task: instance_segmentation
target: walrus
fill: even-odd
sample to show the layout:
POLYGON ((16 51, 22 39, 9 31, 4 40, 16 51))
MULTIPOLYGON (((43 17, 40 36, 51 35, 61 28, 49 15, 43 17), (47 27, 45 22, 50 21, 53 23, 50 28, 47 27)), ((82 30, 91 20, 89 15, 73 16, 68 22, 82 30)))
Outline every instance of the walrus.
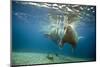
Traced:
POLYGON ((77 44, 78 38, 76 33, 70 25, 65 28, 65 33, 63 37, 62 38, 61 40, 60 37, 61 36, 57 35, 59 34, 54 31, 53 32, 49 34, 44 34, 49 38, 54 42, 56 43, 54 44, 56 44, 61 48, 63 48, 65 43, 67 43, 73 47, 71 48, 76 48, 77 44))
POLYGON ((62 48, 66 42, 67 43, 69 44, 73 47, 71 48, 75 48, 77 46, 77 42, 78 38, 75 32, 72 28, 73 27, 69 26, 67 28, 64 36, 60 42, 59 46, 62 48))

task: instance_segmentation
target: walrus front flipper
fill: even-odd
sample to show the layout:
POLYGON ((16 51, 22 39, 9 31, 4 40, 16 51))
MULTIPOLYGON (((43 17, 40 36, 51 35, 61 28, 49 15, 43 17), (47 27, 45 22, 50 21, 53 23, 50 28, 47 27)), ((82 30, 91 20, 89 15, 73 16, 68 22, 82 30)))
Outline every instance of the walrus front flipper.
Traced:
POLYGON ((66 30, 66 32, 62 40, 62 44, 67 43, 68 43, 73 47, 71 48, 75 48, 77 43, 77 37, 75 32, 72 28, 71 26, 68 26, 66 30))
POLYGON ((62 41, 63 40, 60 40, 59 45, 60 48, 63 48, 64 44, 62 41))

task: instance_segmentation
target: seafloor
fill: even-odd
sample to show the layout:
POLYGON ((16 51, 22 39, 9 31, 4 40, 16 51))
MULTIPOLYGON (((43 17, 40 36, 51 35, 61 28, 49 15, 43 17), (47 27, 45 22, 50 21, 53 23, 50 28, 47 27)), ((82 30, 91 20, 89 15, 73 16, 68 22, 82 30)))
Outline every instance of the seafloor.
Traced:
POLYGON ((67 62, 65 63, 70 62, 77 62, 88 61, 92 61, 93 59, 79 58, 67 56, 60 55, 56 54, 52 54, 40 53, 36 53, 32 52, 34 53, 30 52, 32 53, 26 52, 13 52, 12 55, 12 64, 15 65, 24 65, 37 64, 43 64, 56 63, 61 63, 65 62, 63 63, 67 62))

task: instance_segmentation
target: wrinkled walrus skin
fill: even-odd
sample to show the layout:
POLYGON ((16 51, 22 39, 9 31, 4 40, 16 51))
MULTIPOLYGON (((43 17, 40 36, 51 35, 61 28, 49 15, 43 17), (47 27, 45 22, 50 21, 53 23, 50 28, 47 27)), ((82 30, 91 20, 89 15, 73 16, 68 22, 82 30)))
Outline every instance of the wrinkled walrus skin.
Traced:
POLYGON ((63 47, 65 43, 69 43, 72 47, 73 48, 75 48, 76 47, 78 38, 77 37, 75 32, 72 28, 71 26, 68 26, 66 30, 65 34, 60 43, 60 47, 62 48, 63 47))

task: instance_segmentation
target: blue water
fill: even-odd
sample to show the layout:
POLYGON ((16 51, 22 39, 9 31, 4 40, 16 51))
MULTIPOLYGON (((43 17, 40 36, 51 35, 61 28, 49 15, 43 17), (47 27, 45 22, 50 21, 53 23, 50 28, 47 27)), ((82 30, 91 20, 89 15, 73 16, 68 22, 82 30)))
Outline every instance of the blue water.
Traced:
MULTIPOLYGON (((80 57, 87 58, 91 58, 95 59, 96 57, 96 22, 95 15, 96 15, 94 11, 94 13, 90 12, 85 12, 88 13, 93 14, 89 18, 84 16, 84 19, 81 19, 81 25, 79 25, 76 29, 77 32, 79 36, 83 36, 85 38, 80 39, 75 50, 74 51, 73 53, 72 51, 72 47, 68 44, 64 45, 64 48, 62 49, 60 49, 56 43, 55 43, 50 39, 49 39, 42 34, 42 32, 40 32, 41 27, 41 23, 44 22, 50 22, 48 21, 48 17, 47 15, 50 10, 51 9, 42 8, 35 6, 28 5, 24 5, 19 3, 13 2, 12 5, 12 52, 32 52, 36 51, 34 52, 47 53, 58 53, 68 56, 80 57)), ((94 8, 96 8, 95 5, 94 8)), ((89 5, 88 7, 90 7, 89 5)))

